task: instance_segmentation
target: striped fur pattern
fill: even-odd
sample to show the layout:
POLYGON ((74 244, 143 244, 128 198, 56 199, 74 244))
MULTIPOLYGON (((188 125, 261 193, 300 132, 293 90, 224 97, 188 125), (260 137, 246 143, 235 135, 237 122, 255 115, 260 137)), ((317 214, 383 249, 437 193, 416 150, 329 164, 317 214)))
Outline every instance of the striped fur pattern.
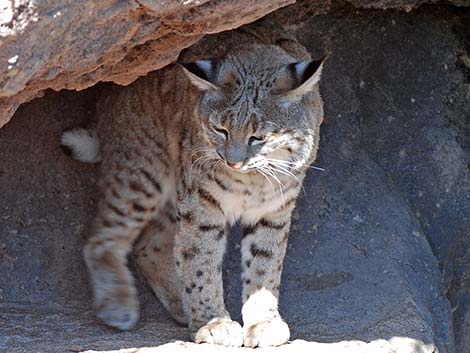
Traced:
POLYGON ((138 266, 161 301, 177 321, 188 324, 192 340, 231 346, 270 346, 284 344, 289 338, 289 327, 282 319, 277 308, 281 276, 293 209, 307 168, 315 159, 319 141, 319 127, 323 116, 322 103, 318 88, 322 63, 296 57, 278 46, 253 43, 232 49, 224 59, 198 61, 182 65, 172 65, 139 80, 127 87, 110 87, 98 108, 99 117, 97 131, 100 144, 101 171, 100 188, 102 195, 98 207, 92 235, 85 246, 84 255, 90 274, 98 316, 107 324, 120 329, 128 329, 134 326, 139 317, 138 302, 132 276, 127 266, 127 257, 133 248, 138 266), (243 289, 243 326, 232 320, 224 305, 222 277, 222 263, 229 226, 239 221, 245 230, 241 245, 243 289))

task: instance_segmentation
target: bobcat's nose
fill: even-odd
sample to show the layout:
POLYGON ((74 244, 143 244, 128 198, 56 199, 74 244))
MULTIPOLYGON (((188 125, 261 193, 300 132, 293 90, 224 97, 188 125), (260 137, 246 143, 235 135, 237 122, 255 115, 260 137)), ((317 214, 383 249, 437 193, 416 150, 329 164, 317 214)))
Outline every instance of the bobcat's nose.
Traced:
POLYGON ((242 144, 238 143, 231 143, 233 144, 229 144, 226 148, 225 154, 225 158, 226 164, 231 168, 239 170, 244 164, 247 156, 246 146, 242 144))
POLYGON ((229 162, 227 160, 227 165, 232 168, 235 169, 239 169, 243 166, 243 162, 239 162, 235 163, 229 162))

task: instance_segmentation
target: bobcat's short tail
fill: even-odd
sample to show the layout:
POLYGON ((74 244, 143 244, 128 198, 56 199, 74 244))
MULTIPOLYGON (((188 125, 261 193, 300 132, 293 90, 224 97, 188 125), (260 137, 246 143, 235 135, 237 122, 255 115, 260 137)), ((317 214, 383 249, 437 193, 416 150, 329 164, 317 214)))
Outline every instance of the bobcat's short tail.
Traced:
POLYGON ((77 128, 63 132, 61 139, 61 144, 66 153, 70 155, 75 159, 84 162, 95 163, 101 161, 99 142, 96 132, 92 130, 88 130, 81 128, 77 128))

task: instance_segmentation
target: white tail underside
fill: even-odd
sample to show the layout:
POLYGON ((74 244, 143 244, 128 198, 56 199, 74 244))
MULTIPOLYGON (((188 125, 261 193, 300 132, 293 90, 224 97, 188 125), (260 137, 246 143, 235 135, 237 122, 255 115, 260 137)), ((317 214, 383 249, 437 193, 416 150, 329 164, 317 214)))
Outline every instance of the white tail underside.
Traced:
POLYGON ((70 149, 74 159, 84 162, 93 163, 99 162, 101 158, 100 153, 99 146, 99 142, 95 131, 83 129, 84 128, 78 128, 63 132, 61 140, 62 145, 70 149))

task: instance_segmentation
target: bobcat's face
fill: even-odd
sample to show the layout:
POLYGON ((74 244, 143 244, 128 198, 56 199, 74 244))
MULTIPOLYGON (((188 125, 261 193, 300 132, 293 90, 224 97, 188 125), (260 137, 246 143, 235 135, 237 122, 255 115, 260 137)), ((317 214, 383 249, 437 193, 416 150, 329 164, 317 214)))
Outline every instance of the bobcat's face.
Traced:
POLYGON ((315 108, 312 92, 317 86, 320 77, 322 62, 293 62, 292 58, 279 48, 270 46, 260 46, 259 51, 238 52, 236 56, 230 56, 221 62, 205 61, 196 62, 187 66, 191 80, 204 91, 196 111, 201 123, 208 149, 225 163, 228 168, 241 172, 257 171, 269 175, 274 172, 289 173, 290 168, 298 168, 308 163, 314 146, 319 141, 314 141, 315 131, 321 118, 315 108))

